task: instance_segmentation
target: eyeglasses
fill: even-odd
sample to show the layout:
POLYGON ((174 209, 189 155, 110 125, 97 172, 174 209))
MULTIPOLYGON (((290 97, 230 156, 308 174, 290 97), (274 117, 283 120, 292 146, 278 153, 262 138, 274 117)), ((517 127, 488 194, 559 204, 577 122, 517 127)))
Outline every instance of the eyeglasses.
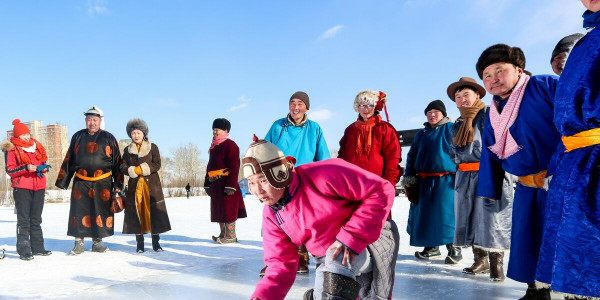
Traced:
POLYGON ((367 109, 371 109, 375 106, 374 105, 368 104, 369 105, 365 104, 362 104, 358 106, 360 109, 369 108, 367 109))

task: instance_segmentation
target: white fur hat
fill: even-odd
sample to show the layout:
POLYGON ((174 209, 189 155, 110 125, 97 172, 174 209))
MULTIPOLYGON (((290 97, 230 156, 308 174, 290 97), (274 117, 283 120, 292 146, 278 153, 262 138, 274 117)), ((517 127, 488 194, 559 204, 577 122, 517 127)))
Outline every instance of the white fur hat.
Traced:
MULTIPOLYGON (((360 92, 359 92, 354 101, 354 108, 356 112, 359 112, 358 108, 361 103, 366 103, 372 105, 377 106, 378 101, 382 100, 383 104, 387 102, 387 98, 385 93, 378 91, 369 90, 365 90, 360 92)), ((379 110, 383 109, 383 105, 379 110)))

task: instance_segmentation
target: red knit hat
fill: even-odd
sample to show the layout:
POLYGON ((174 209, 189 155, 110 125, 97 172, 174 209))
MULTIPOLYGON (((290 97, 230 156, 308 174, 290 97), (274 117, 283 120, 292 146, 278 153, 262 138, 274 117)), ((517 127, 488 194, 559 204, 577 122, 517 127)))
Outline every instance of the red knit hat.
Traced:
POLYGON ((13 132, 13 137, 18 137, 23 134, 30 134, 30 132, 29 128, 18 119, 14 119, 12 123, 14 125, 13 132))

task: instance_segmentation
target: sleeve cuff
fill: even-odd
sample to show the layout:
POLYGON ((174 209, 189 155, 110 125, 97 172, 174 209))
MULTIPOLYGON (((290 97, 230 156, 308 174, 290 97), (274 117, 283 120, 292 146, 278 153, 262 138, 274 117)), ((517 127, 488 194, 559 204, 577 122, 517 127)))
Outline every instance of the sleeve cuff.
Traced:
POLYGON ((143 176, 147 176, 151 174, 150 168, 148 164, 147 163, 143 163, 141 164, 140 165, 141 169, 142 167, 142 172, 143 176))
POLYGON ((137 178, 138 176, 139 175, 135 174, 135 167, 133 166, 131 166, 127 169, 129 177, 133 178, 137 178))

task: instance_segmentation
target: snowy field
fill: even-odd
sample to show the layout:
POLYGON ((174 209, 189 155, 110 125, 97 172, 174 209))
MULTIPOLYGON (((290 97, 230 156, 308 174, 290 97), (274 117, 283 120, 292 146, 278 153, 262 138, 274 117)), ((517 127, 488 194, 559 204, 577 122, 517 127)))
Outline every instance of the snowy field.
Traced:
MULTIPOLYGON (((20 261, 15 251, 16 216, 12 207, 0 207, 0 247, 6 248, 6 258, 0 262, 0 299, 37 299, 41 298, 86 299, 248 299, 259 279, 258 272, 262 267, 262 244, 260 234, 260 220, 262 206, 254 196, 246 196, 245 201, 249 217, 238 221, 237 235, 241 243, 232 245, 216 245, 210 237, 218 233, 218 226, 210 222, 209 197, 177 198, 167 198, 167 206, 173 230, 162 235, 161 245, 166 252, 156 253, 151 250, 150 239, 146 234, 146 252, 142 254, 135 253, 135 236, 121 234, 123 212, 115 216, 116 235, 103 241, 111 250, 102 254, 89 252, 92 243, 88 238, 85 242, 86 253, 77 256, 71 256, 67 254, 73 246, 73 238, 66 236, 69 203, 47 203, 44 208, 42 227, 44 231, 46 248, 54 253, 47 257, 37 257, 31 262, 20 261)), ((464 258, 459 265, 444 265, 443 257, 428 263, 416 260, 413 253, 419 249, 408 246, 408 237, 405 231, 409 204, 406 198, 398 197, 393 208, 393 215, 401 231, 401 246, 397 263, 394 299, 517 299, 524 295, 526 285, 508 279, 502 283, 490 283, 488 275, 471 276, 462 274, 461 270, 472 262, 473 255, 469 248, 463 251, 464 258)), ((311 261, 309 275, 298 276, 295 283, 286 299, 301 299, 304 292, 314 281, 314 265, 311 261)), ((561 295, 553 295, 553 299, 561 299, 561 295)), ((447 255, 444 247, 441 254, 447 255)))

